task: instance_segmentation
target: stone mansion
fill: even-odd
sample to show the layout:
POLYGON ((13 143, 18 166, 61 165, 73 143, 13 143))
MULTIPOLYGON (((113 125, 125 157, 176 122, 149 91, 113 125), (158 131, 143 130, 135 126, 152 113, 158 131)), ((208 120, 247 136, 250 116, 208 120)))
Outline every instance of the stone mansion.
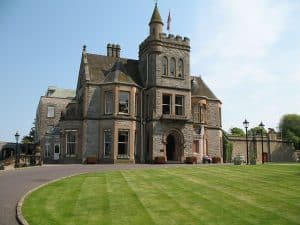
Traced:
POLYGON ((151 163, 158 158, 163 159, 167 162, 184 162, 187 157, 195 156, 200 164, 203 157, 207 155, 223 158, 222 140, 221 102, 207 86, 201 78, 190 75, 190 39, 163 33, 163 22, 156 4, 149 25, 149 34, 139 47, 139 60, 121 57, 121 50, 119 45, 107 44, 107 55, 101 55, 88 53, 85 46, 83 48, 76 91, 62 89, 55 87, 49 87, 45 95, 40 98, 36 116, 36 141, 40 143, 43 151, 44 159, 59 160, 63 162, 85 162, 90 160, 100 163, 151 163))

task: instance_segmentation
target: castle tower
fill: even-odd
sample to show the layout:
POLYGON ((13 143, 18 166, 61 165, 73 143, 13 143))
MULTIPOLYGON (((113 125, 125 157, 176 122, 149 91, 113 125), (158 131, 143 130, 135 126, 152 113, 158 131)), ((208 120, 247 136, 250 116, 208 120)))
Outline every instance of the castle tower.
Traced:
POLYGON ((175 36, 171 34, 167 36, 163 31, 163 23, 156 3, 149 25, 150 31, 148 37, 141 43, 139 48, 140 72, 145 90, 144 93, 144 117, 146 120, 146 134, 145 141, 146 157, 149 161, 153 160, 157 157, 164 157, 168 161, 175 161, 182 162, 192 148, 192 136, 193 129, 191 119, 191 104, 190 63, 190 45, 188 37, 183 38, 179 35, 175 36))

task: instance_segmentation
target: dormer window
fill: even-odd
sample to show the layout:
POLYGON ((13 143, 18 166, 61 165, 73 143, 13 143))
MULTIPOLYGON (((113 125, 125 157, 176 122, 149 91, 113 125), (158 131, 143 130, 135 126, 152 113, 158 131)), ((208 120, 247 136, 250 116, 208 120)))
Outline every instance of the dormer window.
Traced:
POLYGON ((170 65, 170 76, 175 77, 176 73, 176 62, 175 58, 171 58, 170 65))
POLYGON ((167 57, 164 56, 162 59, 162 75, 167 76, 168 72, 168 61, 167 57))

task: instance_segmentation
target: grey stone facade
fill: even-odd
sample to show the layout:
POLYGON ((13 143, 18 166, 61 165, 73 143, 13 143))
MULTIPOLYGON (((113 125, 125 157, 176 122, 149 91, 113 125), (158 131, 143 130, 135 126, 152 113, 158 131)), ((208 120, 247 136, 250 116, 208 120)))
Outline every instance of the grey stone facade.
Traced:
MULTIPOLYGON (((85 45, 83 48, 76 93, 73 99, 65 99, 57 102, 61 116, 55 117, 54 125, 58 125, 60 132, 52 136, 55 142, 59 141, 61 148, 59 159, 65 161, 79 160, 83 162, 118 163, 154 162, 157 158, 162 158, 166 161, 184 162, 189 157, 196 157, 199 163, 202 162, 202 158, 207 155, 222 158, 221 102, 206 85, 200 77, 190 76, 190 40, 185 37, 164 34, 162 21, 157 6, 155 6, 149 25, 149 35, 139 46, 139 60, 120 58, 120 45, 107 44, 107 56, 87 53, 85 45)), ((39 141, 45 136, 45 125, 38 124, 40 128, 39 141)), ((37 114, 37 118, 42 116, 43 112, 42 107, 37 114)), ((45 118, 44 124, 49 124, 45 118)), ((43 103, 48 100, 43 98, 43 103)))

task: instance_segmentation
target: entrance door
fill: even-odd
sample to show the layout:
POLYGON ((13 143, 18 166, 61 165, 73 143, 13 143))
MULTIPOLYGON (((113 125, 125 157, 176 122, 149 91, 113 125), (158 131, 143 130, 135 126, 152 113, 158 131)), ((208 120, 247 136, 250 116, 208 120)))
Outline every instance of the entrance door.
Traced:
POLYGON ((54 160, 59 160, 60 154, 60 145, 59 144, 55 144, 54 147, 54 160))
POLYGON ((175 141, 175 139, 173 135, 171 133, 169 136, 168 134, 166 148, 167 157, 167 161, 172 161, 176 160, 175 141))
POLYGON ((263 156, 263 162, 268 162, 268 153, 265 153, 264 151, 263 156))

